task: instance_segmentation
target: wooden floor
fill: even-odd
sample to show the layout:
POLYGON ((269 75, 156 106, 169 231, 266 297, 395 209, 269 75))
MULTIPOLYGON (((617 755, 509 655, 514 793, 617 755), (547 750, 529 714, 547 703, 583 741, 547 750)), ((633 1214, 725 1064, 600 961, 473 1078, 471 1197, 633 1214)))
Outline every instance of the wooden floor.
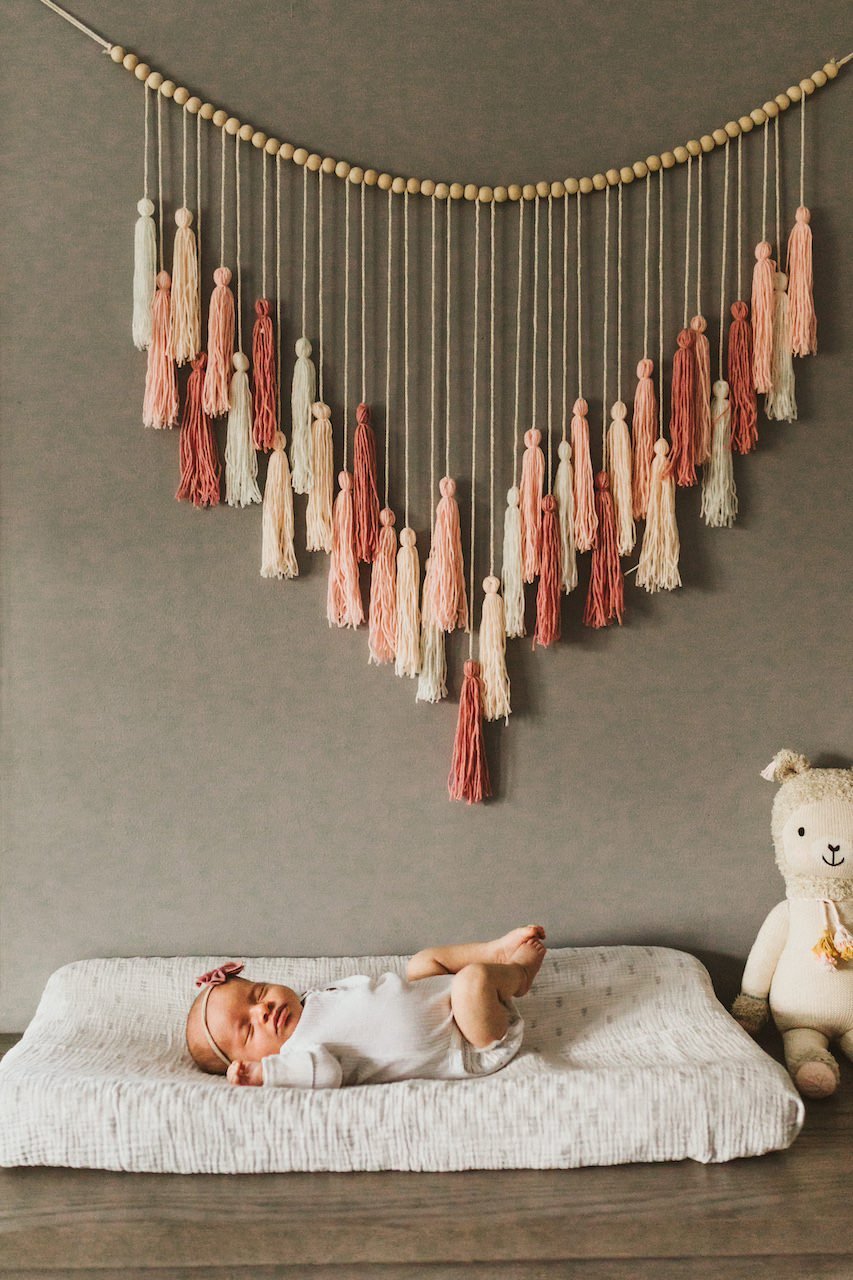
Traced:
MULTIPOLYGON (((853 1280, 853 1197, 850 1184, 853 1150, 853 1067, 843 1059, 841 1088, 833 1099, 807 1105, 805 1127, 789 1151, 707 1167, 690 1161, 561 1171, 241 1175, 153 1175, 43 1168, 0 1170, 0 1278, 122 1280, 470 1280, 688 1280, 853 1280)), ((769 1031, 761 1044, 781 1061, 779 1036, 769 1031)), ((0 1051, 14 1042, 0 1037, 0 1051)))

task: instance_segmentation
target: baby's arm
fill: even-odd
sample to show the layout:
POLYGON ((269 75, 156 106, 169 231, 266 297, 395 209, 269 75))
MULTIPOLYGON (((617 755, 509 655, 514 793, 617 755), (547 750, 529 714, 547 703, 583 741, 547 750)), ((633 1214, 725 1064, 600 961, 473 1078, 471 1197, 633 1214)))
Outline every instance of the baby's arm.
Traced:
POLYGON ((231 1084, 277 1087, 291 1087, 312 1089, 337 1088, 342 1086, 342 1070, 340 1062, 322 1045, 316 1044, 281 1054, 266 1056, 259 1062, 247 1062, 236 1060, 228 1067, 227 1078, 231 1084))

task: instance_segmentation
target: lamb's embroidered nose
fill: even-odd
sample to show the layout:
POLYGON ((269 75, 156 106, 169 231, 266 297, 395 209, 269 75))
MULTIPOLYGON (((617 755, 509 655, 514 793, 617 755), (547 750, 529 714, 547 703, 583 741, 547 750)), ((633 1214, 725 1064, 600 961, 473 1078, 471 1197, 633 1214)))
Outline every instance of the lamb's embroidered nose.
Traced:
POLYGON ((833 846, 832 844, 828 844, 828 848, 830 852, 834 854, 840 851, 840 844, 837 846, 833 846))

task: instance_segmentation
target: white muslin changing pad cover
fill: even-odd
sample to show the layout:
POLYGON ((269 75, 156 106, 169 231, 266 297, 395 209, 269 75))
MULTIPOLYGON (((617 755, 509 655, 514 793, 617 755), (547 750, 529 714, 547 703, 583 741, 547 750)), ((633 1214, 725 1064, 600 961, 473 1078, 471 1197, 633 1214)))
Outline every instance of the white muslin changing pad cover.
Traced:
MULTIPOLYGON (((664 947, 628 945, 550 950, 530 994, 518 1001, 526 1030, 518 1056, 493 1075, 467 1080, 414 1080, 319 1091, 236 1087, 196 1069, 185 1047, 184 1026, 197 975, 223 962, 223 956, 93 959, 67 964, 52 974, 25 1035, 0 1061, 0 1165, 46 1165, 178 1173, 555 1168, 685 1159, 714 1163, 788 1147, 803 1125, 804 1105, 785 1070, 759 1048, 718 1003, 706 968, 691 954, 664 947)), ((300 991, 355 973, 405 972, 406 956, 344 958, 247 958, 244 977, 280 982, 300 991)))

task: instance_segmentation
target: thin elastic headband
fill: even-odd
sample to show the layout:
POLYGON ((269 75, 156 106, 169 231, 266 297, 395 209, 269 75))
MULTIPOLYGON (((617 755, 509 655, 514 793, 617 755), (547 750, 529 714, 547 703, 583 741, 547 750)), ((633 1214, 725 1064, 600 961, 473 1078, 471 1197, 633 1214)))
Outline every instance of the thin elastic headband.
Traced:
POLYGON ((207 1005, 210 994, 213 988, 226 982, 229 977, 238 975, 244 968, 243 963, 231 962, 227 963, 198 977, 195 981, 197 987, 206 986, 201 1008, 202 1027, 210 1047, 227 1068, 231 1065, 231 1060, 219 1047, 213 1037, 207 1022, 207 1005))

